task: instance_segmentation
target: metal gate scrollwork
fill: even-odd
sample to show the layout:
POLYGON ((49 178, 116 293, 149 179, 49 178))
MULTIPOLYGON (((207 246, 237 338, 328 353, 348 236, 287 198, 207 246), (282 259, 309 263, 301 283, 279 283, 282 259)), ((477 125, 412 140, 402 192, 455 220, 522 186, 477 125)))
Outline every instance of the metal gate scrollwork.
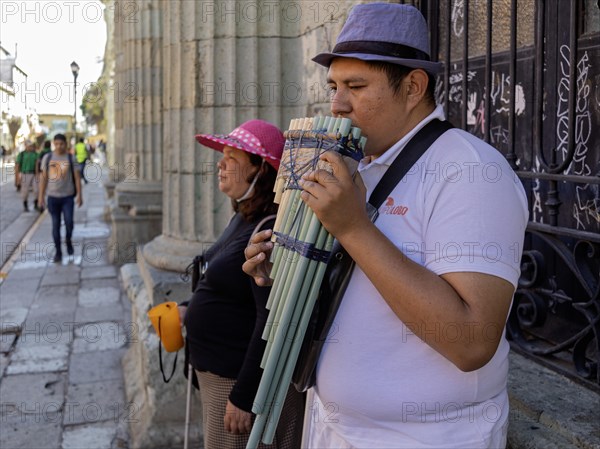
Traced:
POLYGON ((507 335, 513 348, 600 392, 600 62, 600 2, 596 0, 503 0, 483 2, 472 0, 421 0, 409 2, 418 6, 429 21, 431 36, 431 54, 445 66, 436 83, 436 100, 442 104, 450 121, 489 143, 504 155, 522 183, 528 196, 530 214, 522 260, 522 273, 507 324, 507 335))

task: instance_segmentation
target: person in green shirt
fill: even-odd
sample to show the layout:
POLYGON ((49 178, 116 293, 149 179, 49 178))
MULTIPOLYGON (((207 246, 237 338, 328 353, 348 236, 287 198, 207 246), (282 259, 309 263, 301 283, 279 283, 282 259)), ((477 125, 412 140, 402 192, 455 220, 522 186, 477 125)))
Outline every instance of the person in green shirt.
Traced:
POLYGON ((38 155, 35 149, 35 144, 30 140, 25 140, 25 150, 18 154, 15 163, 15 180, 18 190, 20 189, 22 199, 25 213, 29 211, 28 200, 29 190, 32 189, 34 198, 34 206, 37 211, 38 209, 38 183, 36 177, 36 172, 38 155))

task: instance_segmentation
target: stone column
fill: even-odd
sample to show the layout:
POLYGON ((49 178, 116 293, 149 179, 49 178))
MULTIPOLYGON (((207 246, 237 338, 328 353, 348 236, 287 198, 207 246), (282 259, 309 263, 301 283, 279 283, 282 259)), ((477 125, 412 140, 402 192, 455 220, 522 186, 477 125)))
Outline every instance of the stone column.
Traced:
POLYGON ((161 233, 162 211, 162 128, 161 124, 162 78, 162 27, 160 13, 160 0, 145 0, 127 4, 128 13, 121 12, 117 25, 120 29, 121 70, 117 78, 122 118, 122 134, 117 137, 121 146, 117 163, 112 167, 113 175, 120 181, 115 188, 111 219, 113 226, 109 253, 111 262, 120 264, 135 261, 138 245, 149 241, 161 233))
MULTIPOLYGON (((285 58, 301 60, 301 54, 290 39, 284 37, 279 9, 257 21, 244 15, 244 9, 255 7, 256 1, 195 2, 162 0, 163 43, 163 180, 163 211, 162 234, 138 250, 137 263, 124 265, 121 272, 131 300, 135 327, 140 331, 125 360, 127 396, 139 407, 141 419, 132 425, 133 447, 172 447, 180 442, 184 424, 185 384, 180 369, 174 381, 165 385, 158 369, 157 350, 159 342, 146 316, 148 308, 167 300, 180 302, 190 297, 190 284, 181 280, 181 274, 194 257, 213 242, 223 230, 232 215, 230 200, 219 192, 216 165, 220 157, 219 153, 199 145, 193 136, 199 132, 226 133, 242 122, 254 118, 262 118, 283 126, 293 116, 301 115, 299 104, 286 105, 282 95, 284 84, 302 76, 286 69, 285 58)), ((195 398, 194 430, 199 431, 200 407, 195 398)))
POLYGON ((109 63, 108 91, 106 112, 107 118, 107 133, 106 152, 109 176, 104 185, 109 201, 105 215, 107 221, 111 221, 111 211, 114 207, 114 190, 117 183, 121 181, 118 175, 118 167, 122 167, 124 155, 123 146, 123 105, 121 88, 124 82, 124 55, 123 51, 124 31, 123 23, 119 19, 115 0, 104 0, 105 6, 105 18, 107 25, 107 45, 104 58, 109 63))

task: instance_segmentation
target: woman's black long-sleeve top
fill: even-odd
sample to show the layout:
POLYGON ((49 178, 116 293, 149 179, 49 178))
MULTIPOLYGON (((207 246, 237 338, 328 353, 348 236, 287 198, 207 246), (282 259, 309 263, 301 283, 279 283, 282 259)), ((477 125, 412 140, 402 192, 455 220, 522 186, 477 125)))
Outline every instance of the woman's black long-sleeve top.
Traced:
MULTIPOLYGON (((257 286, 253 279, 244 273, 241 267, 245 260, 244 250, 252 233, 260 219, 251 223, 245 221, 238 212, 233 218, 218 240, 203 254, 207 265, 204 277, 200 281, 189 303, 185 318, 186 336, 192 367, 200 371, 207 371, 220 376, 236 380, 229 399, 235 406, 250 412, 262 373, 260 363, 266 343, 261 338, 268 314, 266 306, 270 288, 257 286)), ((273 221, 264 225, 263 230, 272 227, 273 221)))

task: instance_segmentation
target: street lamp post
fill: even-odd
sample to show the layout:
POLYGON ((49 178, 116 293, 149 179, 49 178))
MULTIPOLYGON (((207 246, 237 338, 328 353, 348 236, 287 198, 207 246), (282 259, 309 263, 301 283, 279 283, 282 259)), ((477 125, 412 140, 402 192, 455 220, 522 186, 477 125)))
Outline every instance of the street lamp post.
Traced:
POLYGON ((75 136, 75 140, 76 138, 76 120, 77 112, 76 87, 76 83, 80 68, 77 63, 73 61, 70 66, 74 79, 74 110, 73 125, 73 129, 75 136))

